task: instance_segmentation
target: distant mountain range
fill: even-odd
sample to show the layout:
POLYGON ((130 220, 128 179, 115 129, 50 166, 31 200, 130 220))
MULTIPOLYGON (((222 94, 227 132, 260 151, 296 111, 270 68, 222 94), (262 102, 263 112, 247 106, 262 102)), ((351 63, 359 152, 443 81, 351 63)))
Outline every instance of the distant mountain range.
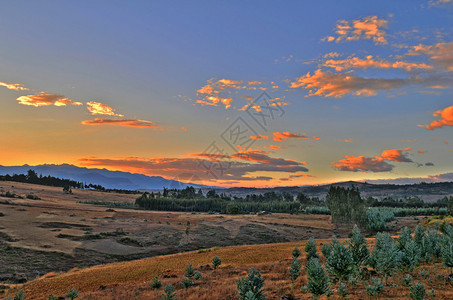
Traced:
POLYGON ((106 169, 95 169, 80 167, 68 164, 56 165, 48 164, 32 166, 27 165, 19 166, 0 166, 0 175, 13 174, 26 174, 28 170, 32 169, 39 175, 47 176, 49 175, 65 179, 69 179, 82 182, 89 184, 97 184, 109 189, 142 190, 151 189, 176 188, 180 189, 188 186, 192 186, 196 188, 209 188, 209 186, 185 183, 175 180, 169 180, 159 176, 149 176, 119 171, 110 171, 106 169))
POLYGON ((363 196, 402 198, 408 196, 417 196, 427 201, 434 201, 445 196, 453 195, 453 173, 447 173, 425 178, 403 178, 384 180, 370 180, 366 182, 358 181, 348 181, 322 185, 304 186, 294 186, 267 188, 244 188, 240 187, 227 189, 213 186, 199 185, 188 182, 183 182, 176 180, 169 180, 159 176, 149 176, 119 171, 110 171, 106 169, 94 169, 65 164, 59 165, 46 164, 42 165, 32 166, 27 165, 19 166, 0 166, 0 175, 13 174, 26 174, 29 169, 33 169, 38 175, 42 174, 44 176, 50 175, 56 177, 74 180, 86 183, 98 184, 109 189, 143 190, 154 190, 166 188, 174 188, 181 189, 189 186, 205 189, 212 188, 231 195, 244 196, 251 193, 280 192, 289 192, 293 194, 302 193, 314 197, 324 198, 331 185, 349 187, 354 186, 359 188, 363 196))

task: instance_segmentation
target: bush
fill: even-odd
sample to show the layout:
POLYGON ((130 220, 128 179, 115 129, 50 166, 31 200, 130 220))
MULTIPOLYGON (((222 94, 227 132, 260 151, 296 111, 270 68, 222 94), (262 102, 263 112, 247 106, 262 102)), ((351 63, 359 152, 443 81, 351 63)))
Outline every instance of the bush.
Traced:
POLYGON ((365 239, 361 234, 361 233, 359 229, 356 224, 351 232, 351 236, 350 240, 346 243, 348 243, 348 250, 351 252, 355 267, 356 267, 356 271, 360 269, 360 267, 364 261, 368 258, 369 254, 368 248, 367 247, 367 243, 365 239))
POLYGON ((407 276, 402 279, 402 282, 403 286, 410 286, 410 285, 413 280, 412 275, 411 277, 408 273, 407 276))
POLYGON ((338 289, 338 293, 340 297, 344 299, 350 292, 349 291, 347 288, 346 283, 345 285, 342 281, 339 285, 338 289))
POLYGON ((410 289, 410 293, 409 295, 412 299, 417 300, 424 300, 426 295, 426 293, 425 288, 423 284, 419 282, 417 282, 417 283, 411 286, 410 289))
POLYGON ((318 297, 322 295, 330 292, 329 285, 328 277, 324 269, 317 258, 312 258, 307 265, 307 275, 308 279, 307 288, 310 293, 315 297, 318 297))
POLYGON ((317 253, 317 249, 315 240, 312 236, 307 243, 305 247, 305 252, 307 252, 306 257, 307 261, 308 261, 312 258, 319 258, 318 254, 317 253))
POLYGON ((25 300, 26 296, 23 290, 21 289, 15 294, 14 299, 15 300, 25 300))
POLYGON ((222 262, 220 258, 217 256, 216 256, 212 259, 212 263, 215 270, 216 269, 220 266, 222 262))
POLYGON ((52 294, 48 296, 47 300, 58 300, 58 297, 54 296, 52 295, 54 294, 52 294))
POLYGON ((444 243, 441 250, 442 258, 443 265, 452 269, 453 267, 453 241, 450 239, 449 239, 444 242, 444 243))
POLYGON ((336 280, 346 280, 354 271, 355 266, 353 257, 351 253, 344 244, 340 243, 336 238, 332 242, 332 251, 328 258, 325 266, 330 275, 336 280))
POLYGON ((297 259, 300 255, 301 253, 297 246, 296 245, 292 252, 292 255, 294 259, 297 259))
POLYGON ((79 296, 78 290, 77 290, 73 287, 67 292, 66 297, 67 298, 72 300, 78 298, 79 296))
POLYGON ((182 286, 180 287, 183 287, 187 289, 192 286, 194 285, 194 283, 191 279, 187 278, 183 278, 185 279, 182 281, 180 285, 182 286))
POLYGON ((228 203, 226 207, 226 213, 229 214, 239 214, 241 213, 241 209, 240 208, 237 204, 233 203, 228 203))
POLYGON ((241 277, 238 281, 237 285, 237 289, 239 294, 239 298, 243 300, 250 299, 263 300, 265 299, 263 285, 264 287, 264 281, 261 276, 258 270, 252 267, 248 272, 247 278, 241 277))
POLYGON ((368 295, 371 296, 375 297, 383 291, 384 287, 384 286, 381 280, 377 278, 372 278, 371 280, 373 284, 371 285, 367 285, 366 290, 368 295))
POLYGON ((376 243, 372 253, 368 261, 369 265, 374 268, 377 272, 383 274, 386 281, 388 276, 392 275, 394 269, 400 265, 401 258, 402 254, 399 250, 395 242, 392 238, 388 233, 378 233, 376 237, 376 243))
POLYGON ((418 265, 421 259, 420 250, 420 249, 412 239, 411 239, 406 242, 405 243, 404 248, 402 248, 400 258, 400 265, 401 269, 406 270, 413 271, 414 267, 418 265))
POLYGON ((160 280, 159 281, 157 274, 153 279, 151 284, 151 288, 154 289, 158 289, 162 287, 162 284, 160 280))
POLYGON ((323 253, 324 258, 328 259, 328 258, 330 255, 332 251, 332 247, 331 244, 326 242, 327 243, 324 243, 321 249, 322 255, 323 253))
POLYGON ((195 271, 193 278, 195 279, 193 280, 198 280, 202 278, 202 273, 197 271, 196 273, 195 271))
POLYGON ((413 240, 412 238, 410 229, 408 227, 404 227, 404 228, 401 232, 399 238, 398 236, 398 241, 399 249, 402 250, 403 250, 408 242, 413 240))
POLYGON ((298 278, 300 274, 301 264, 297 258, 294 258, 293 262, 291 265, 289 270, 290 276, 291 281, 294 283, 294 281, 298 278))
POLYGON ((194 274, 193 264, 192 266, 191 262, 186 268, 184 274, 185 277, 190 279, 193 278, 194 274))
POLYGON ((172 284, 168 284, 165 286, 164 293, 162 295, 162 299, 165 300, 175 300, 176 298, 176 294, 174 286, 172 284))

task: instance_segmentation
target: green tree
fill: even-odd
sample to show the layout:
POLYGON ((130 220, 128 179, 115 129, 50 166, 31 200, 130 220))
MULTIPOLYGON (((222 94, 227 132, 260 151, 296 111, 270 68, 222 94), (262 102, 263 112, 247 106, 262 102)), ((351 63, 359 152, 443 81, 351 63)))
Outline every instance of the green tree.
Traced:
POLYGON ((426 295, 426 291, 424 285, 420 282, 418 280, 418 282, 411 286, 410 289, 410 293, 409 295, 412 299, 417 300, 424 300, 426 295))
POLYGON ((192 263, 190 263, 186 268, 184 274, 185 277, 190 279, 193 278, 194 274, 194 271, 192 263))
POLYGON ((379 273, 383 274, 386 282, 388 276, 392 275, 393 271, 400 265, 401 257, 401 253, 392 237, 387 233, 378 233, 376 237, 376 243, 372 253, 368 261, 369 265, 375 269, 379 273))
POLYGON ((332 251, 332 245, 330 243, 326 242, 327 243, 324 243, 321 249, 322 255, 323 253, 324 258, 328 259, 328 258, 330 255, 332 251))
POLYGON ((157 274, 153 279, 151 283, 151 288, 154 289, 158 289, 162 287, 162 284, 160 280, 159 281, 157 274))
POLYGON ((442 247, 442 257, 443 265, 450 268, 451 269, 453 269, 453 241, 450 239, 446 239, 442 247))
POLYGON ((294 284, 295 280, 299 277, 300 274, 301 264, 297 258, 294 258, 293 262, 290 267, 289 271, 290 275, 290 278, 293 284, 294 284))
POLYGON ((79 296, 78 290, 73 287, 67 292, 66 297, 67 298, 72 300, 78 298, 79 296))
POLYGON ((216 269, 220 266, 222 262, 220 258, 217 256, 216 256, 212 259, 212 263, 215 270, 216 269))
POLYGON ((330 292, 329 286, 329 282, 328 277, 324 269, 321 265, 318 258, 312 258, 307 265, 307 274, 308 280, 307 287, 309 292, 316 298, 324 294, 330 292))
POLYGON ((173 285, 171 284, 167 284, 164 289, 164 293, 162 295, 162 300, 176 300, 176 291, 173 285))
POLYGON ((300 255, 301 253, 297 246, 296 245, 292 252, 292 255, 293 259, 297 259, 300 255))
POLYGON ((240 278, 237 283, 237 288, 239 295, 240 300, 250 299, 253 294, 253 299, 260 300, 265 300, 263 285, 264 287, 264 280, 258 270, 252 267, 248 272, 247 278, 243 277, 240 278))
POLYGON ((15 294, 14 299, 15 300, 25 300, 26 298, 26 296, 23 290, 21 289, 15 294))
POLYGON ((369 251, 368 249, 366 240, 361 233, 357 225, 354 225, 354 227, 351 233, 351 238, 347 241, 348 247, 349 252, 351 252, 354 263, 357 272, 360 268, 360 267, 365 260, 369 257, 369 251))
POLYGON ((347 280, 350 275, 352 275, 355 269, 354 259, 352 254, 345 245, 341 243, 335 238, 332 241, 332 251, 328 258, 325 266, 330 275, 336 280, 347 280))
POLYGON ((307 261, 308 261, 312 258, 319 258, 318 254, 317 253, 316 241, 315 240, 312 236, 307 243, 305 247, 306 257, 307 261))

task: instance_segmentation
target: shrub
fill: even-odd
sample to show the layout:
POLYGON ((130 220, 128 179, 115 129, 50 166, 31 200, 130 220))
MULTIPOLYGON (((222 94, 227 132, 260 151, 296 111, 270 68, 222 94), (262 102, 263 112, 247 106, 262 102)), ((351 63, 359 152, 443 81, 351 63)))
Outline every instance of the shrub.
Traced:
POLYGON ((329 286, 329 282, 328 277, 324 269, 317 258, 312 258, 307 265, 307 275, 308 279, 307 288, 310 293, 315 297, 318 297, 322 295, 330 292, 329 286))
POLYGON ((162 287, 162 284, 160 280, 159 281, 157 274, 153 279, 151 284, 151 288, 154 289, 158 289, 162 287))
POLYGON ((444 242, 444 243, 441 250, 443 265, 452 269, 453 267, 453 241, 450 239, 449 239, 444 242))
POLYGON ((378 272, 384 275, 385 280, 393 273, 394 269, 400 265, 401 253, 398 249, 398 247, 395 242, 392 238, 388 233, 378 233, 376 237, 376 243, 372 253, 368 261, 369 265, 375 269, 378 272))
POLYGON ((384 286, 381 280, 377 278, 372 278, 371 280, 373 284, 371 285, 367 285, 366 290, 367 294, 371 296, 375 297, 383 291, 384 287, 384 286))
POLYGON ((352 274, 354 270, 354 260, 351 252, 347 249, 345 245, 341 243, 335 238, 332 242, 332 251, 328 258, 325 266, 330 275, 336 280, 344 280, 348 278, 352 274))
POLYGON ((165 286, 164 293, 162 295, 162 299, 165 300, 175 300, 176 298, 176 294, 174 286, 172 284, 168 284, 165 286))
POLYGON ((187 278, 183 278, 185 279, 182 281, 180 285, 182 286, 180 287, 183 287, 187 289, 192 286, 194 285, 194 283, 191 279, 187 278))
POLYGON ((237 285, 237 289, 239 294, 239 298, 243 300, 248 299, 265 300, 263 287, 264 285, 264 281, 261 276, 258 270, 252 267, 248 270, 247 278, 241 277, 238 281, 237 285), (253 296, 255 298, 249 298, 253 296))
POLYGON ((293 284, 295 280, 299 277, 300 273, 301 265, 298 259, 296 258, 294 258, 293 262, 291 265, 289 270, 291 282, 292 280, 293 284))
POLYGON ((398 239, 398 242, 400 250, 403 250, 408 242, 413 240, 412 238, 410 229, 408 227, 404 227, 404 229, 402 230, 398 239))
POLYGON ((191 262, 186 268, 184 274, 185 277, 190 279, 193 278, 194 274, 193 264, 192 266, 191 262))
POLYGON ((338 289, 338 293, 340 297, 344 299, 350 292, 349 291, 347 288, 346 283, 345 285, 342 281, 339 285, 338 289))
POLYGON ((319 258, 317 254, 317 249, 315 240, 312 236, 307 243, 305 247, 305 252, 307 252, 306 257, 307 261, 308 261, 312 258, 319 258))
POLYGON ((402 249, 400 259, 400 267, 404 270, 406 270, 413 271, 414 267, 418 265, 421 259, 421 256, 420 249, 417 245, 414 240, 410 239, 410 240, 404 242, 404 246, 402 249))
POLYGON ((292 252, 292 255, 294 259, 297 259, 300 255, 301 253, 297 246, 296 245, 292 252))
POLYGON ((325 258, 327 259, 330 255, 332 251, 332 247, 330 243, 324 243, 321 249, 321 251, 324 257, 325 258))
POLYGON ((222 262, 220 258, 217 256, 216 256, 212 259, 212 263, 215 270, 216 269, 220 266, 222 262))
POLYGON ((368 258, 369 254, 369 251, 367 247, 367 243, 365 239, 361 234, 361 233, 359 229, 356 224, 351 233, 351 237, 349 241, 347 242, 348 244, 348 250, 351 252, 354 263, 356 270, 358 270, 364 261, 368 258))
POLYGON ((66 297, 67 298, 72 300, 78 298, 79 296, 78 290, 77 290, 73 287, 67 292, 66 297))
POLYGON ((197 271, 196 273, 195 271, 193 278, 195 279, 193 280, 198 280, 202 278, 202 273, 197 271))
POLYGON ((410 293, 409 295, 412 299, 417 300, 424 300, 426 295, 426 293, 425 288, 423 284, 419 282, 417 282, 417 283, 411 286, 410 289, 410 293))
POLYGON ((413 280, 412 276, 408 274, 407 275, 407 276, 402 279, 402 282, 403 286, 410 286, 410 285, 413 280))
POLYGON ((52 295, 54 294, 52 294, 48 296, 47 300, 58 300, 58 297, 54 296, 52 295))
POLYGON ((415 230, 414 233, 414 240, 420 247, 422 246, 422 242, 423 238, 425 235, 425 228, 421 225, 417 225, 415 230))
POLYGON ((15 294, 14 299, 15 300, 25 300, 26 296, 23 290, 21 289, 15 294))

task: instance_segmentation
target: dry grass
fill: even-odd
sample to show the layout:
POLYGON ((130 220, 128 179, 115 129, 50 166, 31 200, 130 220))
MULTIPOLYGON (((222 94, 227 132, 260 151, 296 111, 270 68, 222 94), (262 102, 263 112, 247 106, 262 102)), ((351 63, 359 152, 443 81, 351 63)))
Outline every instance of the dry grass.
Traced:
MULTIPOLYGON (((302 275, 296 282, 295 287, 292 291, 288 271, 291 261, 291 251, 296 245, 302 250, 305 246, 305 242, 262 245, 227 247, 208 251, 201 253, 195 252, 157 257, 135 261, 98 266, 58 275, 54 277, 41 278, 25 285, 24 289, 28 295, 27 299, 43 299, 52 293, 61 296, 73 286, 80 290, 82 299, 160 299, 163 288, 157 291, 151 289, 150 284, 152 278, 157 274, 164 285, 170 283, 177 287, 178 299, 199 300, 206 299, 235 299, 236 284, 239 277, 245 276, 248 269, 252 266, 256 267, 262 274, 265 281, 266 296, 270 299, 279 299, 283 295, 293 293, 298 299, 310 299, 310 295, 302 293, 301 288, 307 281, 306 272, 302 270, 302 275), (208 264, 215 255, 221 256, 222 262, 221 268, 213 272, 209 270, 201 270, 203 278, 197 282, 197 285, 186 290, 178 287, 183 278, 184 269, 191 262, 196 268, 208 264)), ((453 299, 453 293, 452 284, 444 279, 450 272, 438 262, 430 265, 421 265, 414 271, 410 273, 415 281, 419 280, 424 283, 428 293, 433 289, 437 292, 435 299, 453 299), (423 269, 428 272, 428 278, 422 278, 419 272, 423 269)), ((389 284, 379 298, 407 299, 409 294, 409 288, 402 285, 401 280, 406 274, 397 273, 389 280, 389 284)), ((365 290, 368 283, 359 281, 357 286, 347 286, 351 293, 348 299, 373 299, 367 295, 365 290)), ((333 299, 340 299, 336 294, 338 285, 334 285, 332 289, 334 293, 333 299)), ((319 247, 327 240, 318 240, 319 247)), ((302 264, 305 265, 305 259, 302 257, 302 264)))

